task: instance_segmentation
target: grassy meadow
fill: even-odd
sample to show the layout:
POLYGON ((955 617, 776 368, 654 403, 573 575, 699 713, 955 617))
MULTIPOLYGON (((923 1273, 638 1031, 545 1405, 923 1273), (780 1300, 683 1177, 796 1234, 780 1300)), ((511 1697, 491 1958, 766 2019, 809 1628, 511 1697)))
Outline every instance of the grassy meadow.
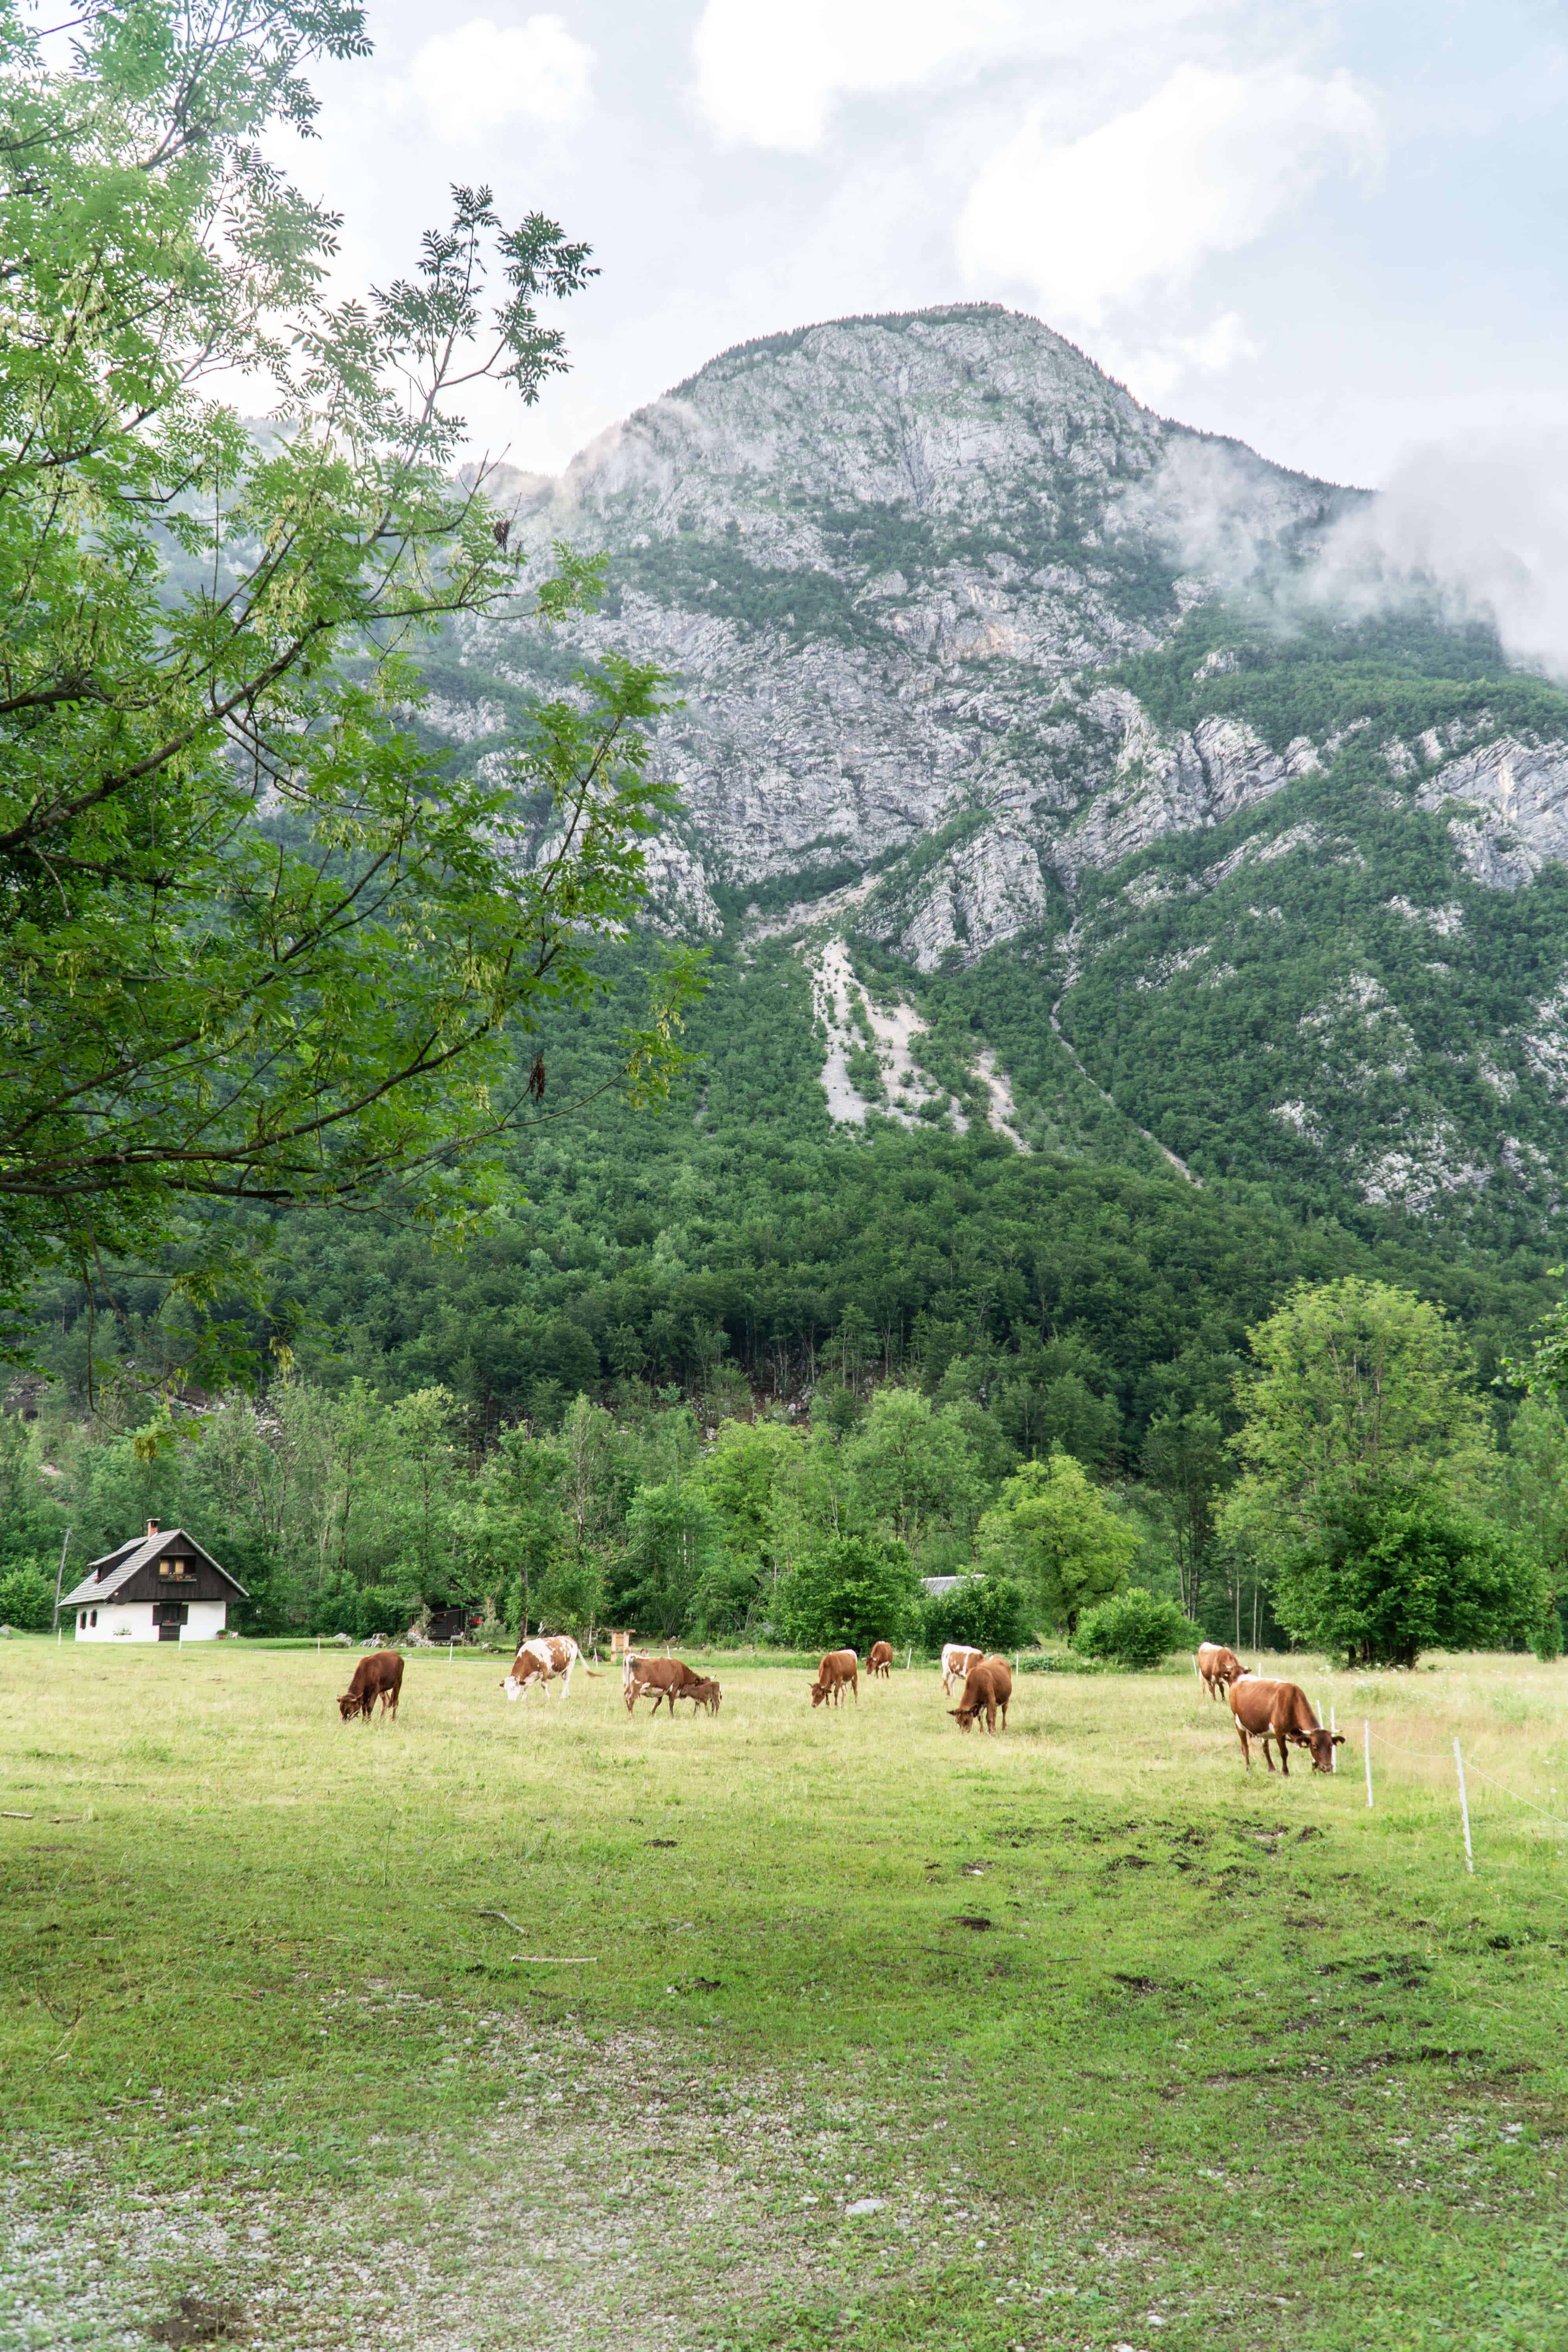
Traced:
POLYGON ((1469 1657, 1386 1678, 1289 1669, 1355 1734, 1336 1777, 1245 1775, 1228 1717, 1183 1675, 1022 1677, 1005 1735, 958 1734, 931 1668, 898 1673, 839 1711, 812 1711, 801 1670, 726 1661, 720 1717, 627 1720, 614 1675, 508 1706, 496 1656, 411 1656, 397 1722, 339 1723, 345 1657, 226 1645, 121 1651, 18 1639, 0 1646, 0 1780, 5 2145, 0 2173, 0 2345, 23 2348, 238 2342, 279 2350, 364 2341, 459 2352, 535 2346, 790 2352, 826 2345, 1154 2352, 1279 2342, 1300 2352, 1568 2344, 1563 2253, 1565 1851, 1568 1666, 1469 1657), (1465 1872, 1451 1749, 1458 1732, 1468 1768, 1477 1870, 1465 1872), (1360 1737, 1371 1718, 1375 1804, 1366 1810, 1360 1737))

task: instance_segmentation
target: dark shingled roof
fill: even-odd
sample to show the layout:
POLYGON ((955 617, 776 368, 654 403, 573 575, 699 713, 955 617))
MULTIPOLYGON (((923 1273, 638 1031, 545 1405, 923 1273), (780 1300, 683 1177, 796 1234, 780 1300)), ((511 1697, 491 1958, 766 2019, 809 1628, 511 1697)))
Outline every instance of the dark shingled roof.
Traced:
POLYGON ((165 1554, 175 1543, 195 1554, 230 1586, 237 1598, 248 1599, 247 1591, 192 1537, 181 1529, 164 1529, 129 1542, 92 1562, 83 1580, 60 1601, 61 1610, 111 1599, 143 1566, 165 1554))

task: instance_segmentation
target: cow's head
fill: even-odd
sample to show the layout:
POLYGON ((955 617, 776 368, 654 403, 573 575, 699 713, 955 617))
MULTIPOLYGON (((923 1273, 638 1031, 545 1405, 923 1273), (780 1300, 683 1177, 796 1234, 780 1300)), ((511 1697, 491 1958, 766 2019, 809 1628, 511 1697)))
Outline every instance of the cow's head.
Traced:
POLYGON ((520 1698, 524 1686, 513 1671, 501 1680, 500 1686, 510 1702, 520 1698))
POLYGON ((1345 1736, 1319 1727, 1305 1735, 1304 1744, 1310 1748, 1313 1770, 1328 1773, 1333 1770, 1332 1751, 1335 1747, 1344 1743, 1345 1736))
POLYGON ((342 1721, 347 1722, 363 1710, 363 1702, 359 1695, 351 1693, 340 1696, 339 1702, 342 1721))
POLYGON ((980 1711, 980 1706, 963 1706, 947 1711, 958 1723, 961 1729, 966 1731, 973 1726, 980 1711))
POLYGON ((823 1704, 828 1695, 827 1685, 824 1682, 816 1681, 811 1685, 813 1708, 823 1704))

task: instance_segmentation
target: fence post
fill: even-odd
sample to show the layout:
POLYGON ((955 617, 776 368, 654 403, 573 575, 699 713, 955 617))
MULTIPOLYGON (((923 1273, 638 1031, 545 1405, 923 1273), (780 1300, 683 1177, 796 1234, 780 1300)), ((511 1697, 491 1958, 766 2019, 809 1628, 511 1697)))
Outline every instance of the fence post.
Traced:
POLYGON ((1363 1720, 1363 1745, 1365 1766, 1366 1797, 1367 1809, 1372 1809, 1373 1801, 1370 1748, 1370 1720, 1363 1720))
POLYGON ((52 1622, 51 1630, 59 1631, 59 1615, 65 1563, 73 1531, 68 1526, 65 1532, 57 1576, 52 1622))
POLYGON ((909 1646, 907 1654, 906 1664, 906 1671, 910 1669, 912 1660, 912 1642, 909 1646))
POLYGON ((1468 1872, 1473 1874, 1474 1868, 1471 1836, 1461 1750, 1459 1738, 1456 1736, 1454 1745, 1468 1872))

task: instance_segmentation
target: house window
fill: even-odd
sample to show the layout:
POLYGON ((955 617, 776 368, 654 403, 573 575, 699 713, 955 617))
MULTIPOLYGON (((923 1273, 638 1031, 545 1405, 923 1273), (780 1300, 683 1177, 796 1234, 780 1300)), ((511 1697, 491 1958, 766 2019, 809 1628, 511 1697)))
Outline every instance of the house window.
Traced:
POLYGON ((90 1612, 90 1624, 95 1627, 98 1622, 98 1612, 96 1608, 90 1612))
POLYGON ((79 1632, 87 1630, 89 1621, 87 1612, 84 1611, 79 1613, 79 1632))

